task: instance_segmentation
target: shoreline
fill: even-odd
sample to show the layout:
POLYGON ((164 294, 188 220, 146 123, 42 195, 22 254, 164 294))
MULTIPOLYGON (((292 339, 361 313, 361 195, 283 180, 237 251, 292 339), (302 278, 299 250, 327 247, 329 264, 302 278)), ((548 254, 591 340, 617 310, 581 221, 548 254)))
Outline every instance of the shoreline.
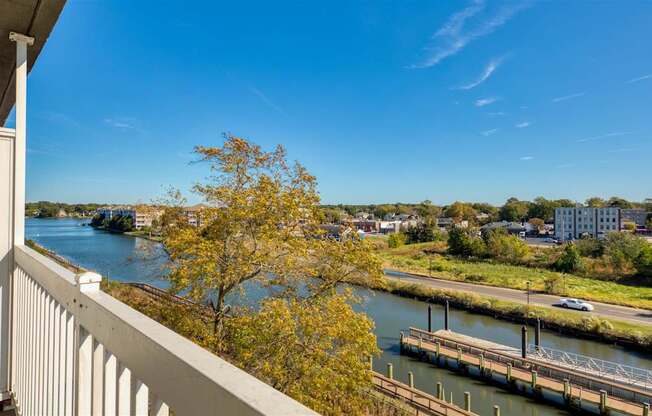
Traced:
MULTIPOLYGON (((582 317, 540 306, 530 306, 465 292, 431 288, 424 285, 398 282, 384 278, 383 286, 357 285, 372 290, 382 291, 393 295, 414 299, 433 304, 445 304, 446 300, 454 308, 472 313, 489 316, 494 319, 531 325, 539 317, 543 328, 572 336, 581 339, 588 339, 621 346, 645 352, 649 352, 652 342, 652 329, 646 326, 633 324, 611 319, 602 319, 588 316, 582 317)), ((28 245, 38 251, 77 273, 86 269, 70 261, 30 239, 28 245)))
POLYGON ((414 299, 428 303, 443 305, 448 301, 453 308, 487 316, 500 320, 520 323, 531 326, 539 318, 543 328, 582 339, 587 339, 620 346, 649 353, 652 342, 652 330, 649 326, 641 325, 610 319, 603 319, 588 316, 580 317, 570 313, 539 306, 529 306, 466 292, 432 288, 418 284, 397 282, 384 278, 384 286, 373 286, 357 285, 373 290, 383 291, 398 296, 414 299))

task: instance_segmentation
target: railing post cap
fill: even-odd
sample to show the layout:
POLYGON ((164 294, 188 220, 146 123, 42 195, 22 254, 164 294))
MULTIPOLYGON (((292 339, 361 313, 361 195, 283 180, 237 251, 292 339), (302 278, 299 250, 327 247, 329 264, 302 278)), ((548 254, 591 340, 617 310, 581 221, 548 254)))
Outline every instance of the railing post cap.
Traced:
POLYGON ((13 31, 9 33, 9 38, 11 41, 18 42, 23 42, 31 46, 34 42, 34 38, 26 35, 15 32, 14 33, 13 31))
POLYGON ((75 279, 78 286, 81 292, 90 292, 99 291, 99 286, 102 278, 100 274, 93 272, 87 271, 76 275, 75 279))

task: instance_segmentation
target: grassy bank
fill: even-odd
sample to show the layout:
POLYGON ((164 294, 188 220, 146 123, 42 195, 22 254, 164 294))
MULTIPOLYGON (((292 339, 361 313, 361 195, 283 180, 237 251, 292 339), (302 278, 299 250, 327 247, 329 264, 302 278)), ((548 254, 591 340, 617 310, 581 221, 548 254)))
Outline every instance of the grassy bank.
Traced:
POLYGON ((529 306, 478 295, 472 293, 431 288, 423 285, 391 281, 386 279, 385 285, 381 287, 373 287, 373 289, 386 291, 392 294, 416 299, 432 303, 443 304, 448 300, 453 307, 490 316, 494 318, 525 323, 531 323, 538 317, 546 328, 575 336, 580 336, 612 343, 618 343, 632 347, 647 350, 652 346, 652 327, 614 320, 603 319, 593 316, 583 316, 570 312, 535 306, 529 306))
POLYGON ((130 236, 142 238, 153 241, 157 242, 161 242, 162 241, 162 237, 154 235, 148 232, 144 231, 130 231, 128 232, 124 232, 123 234, 130 236))
POLYGON ((652 288, 648 287, 632 286, 608 281, 592 279, 575 275, 558 273, 550 270, 494 263, 489 261, 470 261, 437 254, 427 255, 422 251, 432 248, 432 243, 409 245, 393 249, 383 248, 377 250, 387 268, 426 275, 430 272, 433 276, 441 279, 473 283, 524 290, 527 286, 527 281, 531 282, 533 291, 546 292, 546 281, 556 280, 561 281, 562 293, 568 296, 614 304, 648 309, 652 309, 652 288))

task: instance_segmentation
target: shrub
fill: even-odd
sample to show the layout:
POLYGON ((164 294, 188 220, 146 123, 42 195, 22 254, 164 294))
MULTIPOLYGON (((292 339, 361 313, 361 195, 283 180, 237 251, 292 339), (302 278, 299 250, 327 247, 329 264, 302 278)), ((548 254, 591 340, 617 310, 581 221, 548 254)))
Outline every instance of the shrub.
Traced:
POLYGON ((561 272, 565 272, 569 273, 577 271, 582 268, 582 260, 576 246, 572 243, 565 244, 565 246, 563 251, 561 255, 555 262, 553 266, 557 270, 561 272))
POLYGON ((470 257, 474 256, 478 257, 483 255, 485 250, 483 240, 471 234, 472 231, 456 227, 453 227, 448 234, 448 239, 449 253, 466 257, 470 257))
POLYGON ((615 232, 607 234, 604 244, 605 256, 614 269, 619 273, 623 273, 634 268, 638 259, 645 253, 649 245, 645 240, 637 236, 627 233, 622 233, 615 232))
POLYGON ((400 233, 392 233, 391 235, 390 233, 388 240, 388 244, 389 248, 397 248, 402 246, 405 244, 406 238, 404 234, 400 233))
POLYGON ((513 235, 508 235, 504 232, 496 232, 496 230, 485 233, 483 237, 486 248, 485 254, 502 262, 517 264, 522 263, 526 257, 530 256, 530 248, 524 241, 513 235))
POLYGON ((603 255, 604 251, 604 247, 601 241, 595 238, 584 238, 579 240, 575 243, 578 250, 581 256, 588 257, 597 258, 603 255))

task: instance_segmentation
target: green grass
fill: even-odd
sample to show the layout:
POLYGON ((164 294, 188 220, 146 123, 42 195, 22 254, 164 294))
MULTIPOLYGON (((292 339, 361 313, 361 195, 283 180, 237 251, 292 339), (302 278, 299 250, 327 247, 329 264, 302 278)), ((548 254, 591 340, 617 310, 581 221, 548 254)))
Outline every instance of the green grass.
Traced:
POLYGON ((562 277, 564 282, 564 295, 607 303, 648 309, 652 309, 652 288, 626 285, 615 282, 593 279, 570 274, 558 273, 550 270, 494 263, 487 261, 469 261, 450 256, 434 255, 428 256, 423 253, 423 249, 432 248, 432 243, 410 245, 393 249, 382 249, 378 252, 384 262, 385 267, 402 271, 428 275, 429 264, 432 264, 432 276, 436 278, 524 290, 527 286, 527 281, 530 281, 532 290, 544 292, 545 288, 545 280, 562 277))

